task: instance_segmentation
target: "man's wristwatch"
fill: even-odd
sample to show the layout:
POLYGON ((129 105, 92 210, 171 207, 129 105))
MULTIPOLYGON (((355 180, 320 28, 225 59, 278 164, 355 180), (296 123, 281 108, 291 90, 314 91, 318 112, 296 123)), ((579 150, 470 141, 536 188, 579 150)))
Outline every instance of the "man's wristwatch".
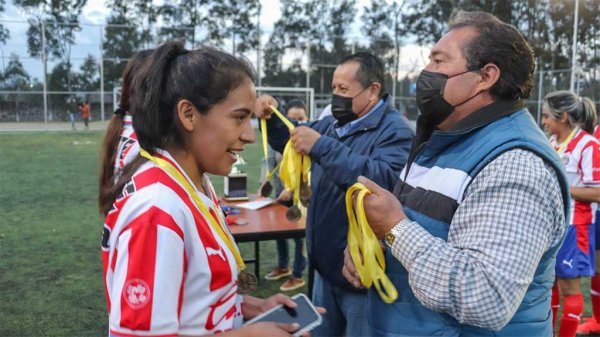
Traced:
POLYGON ((391 248, 396 238, 397 233, 399 233, 402 229, 404 227, 413 221, 409 220, 411 219, 406 218, 402 220, 397 224, 388 232, 384 235, 384 239, 387 246, 391 248))

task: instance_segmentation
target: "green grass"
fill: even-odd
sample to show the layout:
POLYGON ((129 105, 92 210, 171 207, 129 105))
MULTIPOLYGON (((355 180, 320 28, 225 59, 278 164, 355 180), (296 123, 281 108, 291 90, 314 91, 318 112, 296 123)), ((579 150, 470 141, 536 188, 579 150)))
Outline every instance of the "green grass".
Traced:
MULTIPOLYGON (((101 231, 103 220, 98 214, 96 203, 100 144, 103 134, 99 132, 39 132, 41 133, 0 134, 0 336, 107 336, 107 318, 104 295, 100 254, 101 231)), ((244 155, 247 165, 249 191, 257 191, 262 149, 258 144, 250 145, 244 155)), ((275 266, 276 255, 274 242, 262 242, 261 247, 261 277, 275 266)), ((255 295, 263 297, 277 292, 282 282, 261 282, 261 287, 255 295)), ((241 244, 242 255, 252 257, 253 244, 241 244)), ((222 178, 213 179, 217 191, 222 191, 222 178)), ((306 286, 299 291, 306 292, 306 286)))

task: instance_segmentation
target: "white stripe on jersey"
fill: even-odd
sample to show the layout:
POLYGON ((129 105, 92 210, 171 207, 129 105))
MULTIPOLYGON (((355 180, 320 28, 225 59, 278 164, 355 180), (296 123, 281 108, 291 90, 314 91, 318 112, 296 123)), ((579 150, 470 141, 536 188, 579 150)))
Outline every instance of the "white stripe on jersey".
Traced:
MULTIPOLYGON (((600 142, 591 135, 580 129, 570 141, 562 154, 558 154, 565 168, 567 178, 571 187, 596 187, 600 186, 600 149, 600 142)), ((594 223, 596 203, 592 203, 587 207, 581 207, 581 205, 591 203, 582 202, 571 198, 571 211, 569 223, 580 222, 575 220, 583 218, 590 219, 594 223)), ((550 138, 550 142, 555 149, 559 149, 555 134, 550 138)))
POLYGON ((114 165, 114 176, 116 181, 120 175, 124 167, 135 159, 138 155, 140 151, 140 147, 138 142, 137 137, 132 125, 132 115, 125 114, 123 121, 122 129, 117 148, 114 165))

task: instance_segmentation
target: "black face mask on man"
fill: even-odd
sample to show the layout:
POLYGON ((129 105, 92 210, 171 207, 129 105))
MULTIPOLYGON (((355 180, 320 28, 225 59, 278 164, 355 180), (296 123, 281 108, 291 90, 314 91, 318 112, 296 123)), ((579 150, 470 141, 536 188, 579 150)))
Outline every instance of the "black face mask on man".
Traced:
MULTIPOLYGON (((361 94, 371 86, 369 85, 355 96, 349 97, 332 94, 331 103, 331 108, 332 114, 337 121, 338 121, 337 126, 342 126, 358 118, 357 114, 355 114, 352 108, 353 103, 353 99, 361 94)), ((364 110, 364 108, 360 111, 364 110)))
POLYGON ((454 77, 473 71, 469 70, 450 76, 442 73, 432 72, 423 69, 417 81, 416 90, 416 103, 419 110, 425 123, 429 125, 436 126, 440 124, 453 112, 455 108, 467 102, 481 93, 479 92, 460 103, 453 106, 443 98, 445 88, 447 80, 454 77))

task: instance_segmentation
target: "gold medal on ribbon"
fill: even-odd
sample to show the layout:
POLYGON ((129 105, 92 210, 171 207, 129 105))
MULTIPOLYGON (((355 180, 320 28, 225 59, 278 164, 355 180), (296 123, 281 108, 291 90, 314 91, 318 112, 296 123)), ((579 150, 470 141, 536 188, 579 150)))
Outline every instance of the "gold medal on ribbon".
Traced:
POLYGON ((271 194, 273 190, 273 187, 270 181, 266 181, 261 185, 260 190, 260 195, 263 197, 269 197, 271 194))
POLYGON ((258 280, 256 276, 252 273, 250 273, 244 270, 241 270, 238 275, 238 294, 247 294, 256 291, 258 288, 258 280))
POLYGON ((288 220, 294 222, 296 222, 300 220, 302 216, 301 211, 297 205, 292 205, 294 206, 289 207, 286 212, 285 215, 288 220))

